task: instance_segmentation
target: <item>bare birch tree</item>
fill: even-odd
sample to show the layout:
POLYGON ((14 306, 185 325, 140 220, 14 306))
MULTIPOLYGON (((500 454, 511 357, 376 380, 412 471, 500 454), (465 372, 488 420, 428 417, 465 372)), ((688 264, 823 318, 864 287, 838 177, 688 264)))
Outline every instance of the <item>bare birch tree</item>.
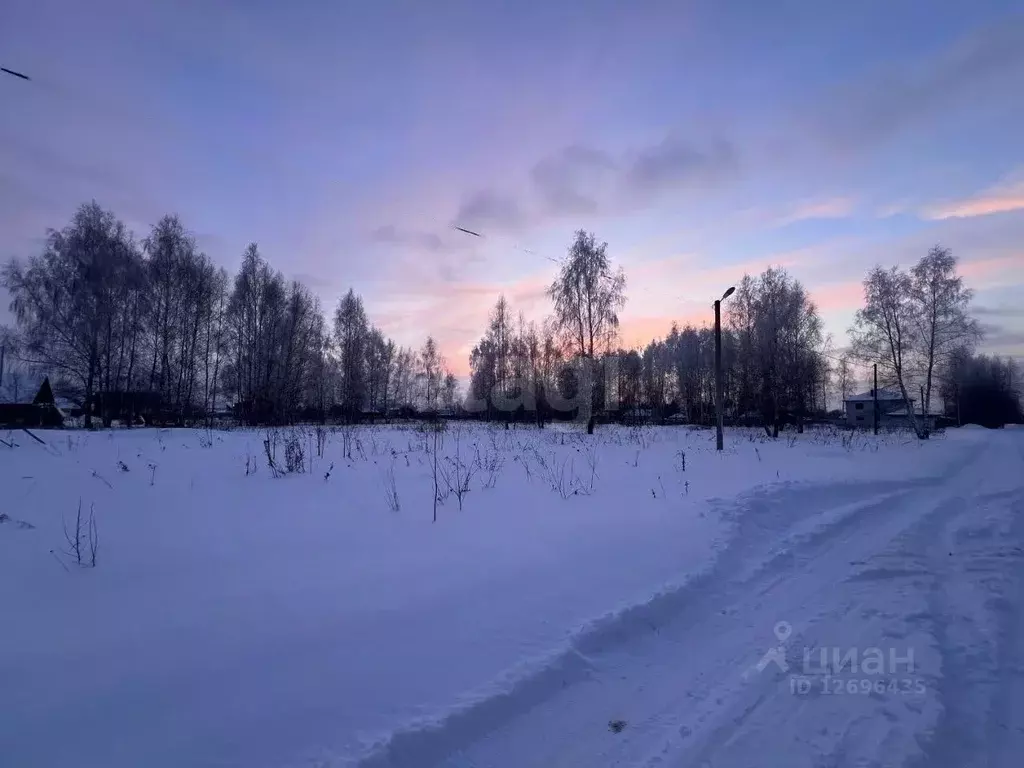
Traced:
POLYGON ((956 274, 957 260, 949 249, 935 246, 913 268, 911 274, 911 294, 917 307, 917 333, 919 337, 920 363, 924 379, 924 411, 931 414, 931 398, 936 367, 944 365, 954 350, 971 345, 981 336, 978 323, 967 315, 973 292, 964 287, 962 278, 956 274))
MULTIPOLYGON (((591 377, 597 372, 593 370, 599 343, 609 344, 616 334, 619 325, 618 312, 625 303, 625 276, 621 268, 614 271, 607 253, 607 243, 598 244, 594 235, 583 230, 578 230, 558 276, 547 290, 554 303, 555 317, 559 328, 567 337, 575 354, 586 361, 591 377)), ((590 388, 591 405, 587 428, 589 434, 593 432, 595 421, 597 387, 592 384, 590 388)))
POLYGON ((916 435, 922 439, 927 436, 915 414, 908 391, 908 379, 913 362, 918 316, 912 295, 913 285, 910 276, 895 267, 888 269, 876 266, 863 281, 865 306, 857 311, 854 326, 850 330, 855 355, 865 362, 878 364, 886 380, 897 385, 907 407, 908 418, 916 435))
POLYGON ((335 340, 339 357, 341 390, 339 394, 340 403, 349 419, 356 418, 365 402, 366 390, 366 368, 369 327, 361 298, 351 288, 339 302, 334 318, 335 340))
POLYGON ((833 375, 837 394, 841 403, 853 394, 854 378, 851 362, 848 355, 844 354, 838 360, 836 365, 833 371, 833 375))

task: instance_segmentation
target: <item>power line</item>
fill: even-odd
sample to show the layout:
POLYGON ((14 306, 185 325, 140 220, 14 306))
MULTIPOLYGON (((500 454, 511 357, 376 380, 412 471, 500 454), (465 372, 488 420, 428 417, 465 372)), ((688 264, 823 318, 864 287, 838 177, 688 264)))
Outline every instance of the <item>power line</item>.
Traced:
POLYGON ((6 68, 7 67, 0 67, 0 71, 8 74, 20 79, 27 81, 31 81, 30 77, 20 72, 6 68))
MULTIPOLYGON (((545 259, 553 263, 561 265, 562 261, 526 248, 513 243, 510 247, 518 251, 545 259)), ((486 235, 452 223, 451 228, 462 233, 482 239, 486 240, 490 240, 486 235)))

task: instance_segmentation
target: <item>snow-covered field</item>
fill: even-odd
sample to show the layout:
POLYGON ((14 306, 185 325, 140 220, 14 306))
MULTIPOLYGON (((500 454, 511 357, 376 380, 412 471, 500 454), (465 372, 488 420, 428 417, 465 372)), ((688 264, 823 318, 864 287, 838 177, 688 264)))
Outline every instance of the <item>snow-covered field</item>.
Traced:
POLYGON ((0 764, 15 766, 456 766, 477 768, 505 766, 1014 765, 1024 746, 1024 432, 964 428, 920 444, 901 434, 874 436, 812 431, 768 441, 756 431, 727 431, 727 451, 715 453, 713 432, 677 428, 600 428, 593 437, 565 427, 503 429, 452 424, 438 440, 438 483, 445 498, 434 516, 434 434, 407 426, 331 431, 319 457, 314 429, 281 430, 274 435, 276 464, 284 470, 289 436, 302 450, 301 471, 274 476, 264 456, 265 431, 128 430, 108 432, 40 432, 45 447, 19 431, 1 435, 0 449, 0 701, 0 764), (81 502, 84 566, 91 561, 89 518, 96 522, 96 567, 78 566, 69 546, 81 502), (442 477, 472 472, 461 505, 442 477))

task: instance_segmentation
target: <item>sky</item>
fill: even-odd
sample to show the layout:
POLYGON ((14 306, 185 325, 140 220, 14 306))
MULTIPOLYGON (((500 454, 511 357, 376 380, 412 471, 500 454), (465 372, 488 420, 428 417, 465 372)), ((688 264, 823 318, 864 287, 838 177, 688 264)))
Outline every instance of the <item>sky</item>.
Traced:
MULTIPOLYGON (((419 347, 431 332, 457 375, 468 373, 468 357, 500 292, 530 320, 551 312, 545 293, 577 228, 592 230, 626 272, 628 301, 621 315, 621 345, 631 347, 665 335, 673 322, 709 323, 712 300, 747 274, 780 264, 808 288, 839 351, 862 296, 860 281, 874 264, 910 266, 937 243, 954 250, 987 334, 983 351, 1024 357, 1024 19, 1019 2, 928 0, 861 2, 598 0, 392 2, 388 0, 203 2, 6 0, 0 16, 0 65, 31 75, 31 83, 0 75, 0 260, 38 253, 47 228, 64 226, 78 205, 93 198, 114 211, 141 237, 164 214, 177 212, 210 258, 233 271, 253 240, 276 269, 309 285, 329 311, 350 286, 364 297, 369 318, 400 343, 419 347), (480 239, 456 231, 453 224, 480 232, 480 239)), ((11 322, 2 295, 0 322, 11 322)))

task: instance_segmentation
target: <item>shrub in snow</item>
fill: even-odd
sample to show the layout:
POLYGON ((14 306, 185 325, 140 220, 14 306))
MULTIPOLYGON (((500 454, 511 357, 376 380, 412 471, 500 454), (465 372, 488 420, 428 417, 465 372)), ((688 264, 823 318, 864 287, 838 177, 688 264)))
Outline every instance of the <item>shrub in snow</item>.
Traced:
POLYGON ((527 482, 532 482, 532 475, 529 463, 529 456, 525 452, 520 455, 514 456, 513 461, 520 463, 523 467, 526 475, 527 482))
POLYGON ((563 500, 575 495, 592 493, 593 488, 593 474, 589 487, 582 483, 575 470, 575 462, 573 457, 567 457, 560 461, 553 454, 550 458, 541 462, 541 468, 548 483, 551 487, 563 500))
POLYGON ((443 504, 447 496, 447 489, 443 489, 439 481, 439 464, 438 453, 443 444, 443 433, 446 428, 445 421, 439 420, 424 421, 418 429, 422 431, 425 441, 425 449, 431 459, 432 475, 434 495, 433 502, 433 522, 437 522, 437 508, 439 503, 443 504))
POLYGON ((382 483, 386 504, 391 511, 396 513, 400 511, 400 503, 397 488, 394 469, 394 462, 383 472, 382 483))
POLYGON ((498 450, 492 450, 481 453, 478 446, 475 447, 476 456, 474 462, 482 473, 481 486, 485 489, 491 489, 495 487, 496 483, 504 464, 504 459, 498 450))
POLYGON ((279 439, 278 429, 271 428, 265 432, 263 443, 266 461, 271 472, 274 477, 279 476, 280 472, 276 464, 276 456, 279 439))
POLYGON ((68 524, 64 521, 64 533, 68 549, 64 552, 80 566, 87 567, 95 567, 97 563, 98 541, 98 529, 95 518, 94 505, 90 505, 89 516, 87 520, 83 521, 81 500, 79 502, 73 529, 69 529, 68 524))
POLYGON ((265 455, 268 467, 270 470, 273 477, 279 477, 282 473, 275 463, 274 450, 270 440, 267 438, 264 442, 265 455))
POLYGON ((473 464, 467 466, 462 460, 461 451, 462 426, 455 428, 455 457, 445 457, 445 462, 440 465, 441 475, 448 493, 456 496, 460 511, 462 510, 464 496, 470 491, 470 483, 475 470, 473 464))
MULTIPOLYGON (((300 433, 290 429, 283 435, 276 429, 269 429, 265 434, 263 444, 266 461, 273 477, 277 478, 287 474, 303 473, 305 469, 305 454, 300 433), (277 454, 278 446, 283 443, 284 452, 284 462, 283 466, 277 462, 277 454)), ((255 471, 255 462, 250 463, 247 455, 246 471, 247 475, 255 471)))
POLYGON ((849 431, 841 437, 841 444, 844 449, 848 452, 852 451, 854 437, 856 433, 852 430, 849 431))
POLYGON ((584 452, 584 456, 590 471, 590 477, 586 490, 587 494, 593 491, 594 484, 597 478, 596 470, 598 463, 598 455, 596 445, 591 444, 586 446, 584 452))
POLYGON ((325 425, 319 424, 315 426, 316 454, 319 459, 323 457, 327 442, 329 433, 325 425))
POLYGON ((285 471, 288 473, 301 473, 305 471, 305 457, 301 442, 298 436, 293 433, 285 439, 285 471))
POLYGON ((637 425, 630 428, 628 435, 630 441, 635 443, 643 449, 647 448, 646 439, 646 433, 642 426, 637 425))

